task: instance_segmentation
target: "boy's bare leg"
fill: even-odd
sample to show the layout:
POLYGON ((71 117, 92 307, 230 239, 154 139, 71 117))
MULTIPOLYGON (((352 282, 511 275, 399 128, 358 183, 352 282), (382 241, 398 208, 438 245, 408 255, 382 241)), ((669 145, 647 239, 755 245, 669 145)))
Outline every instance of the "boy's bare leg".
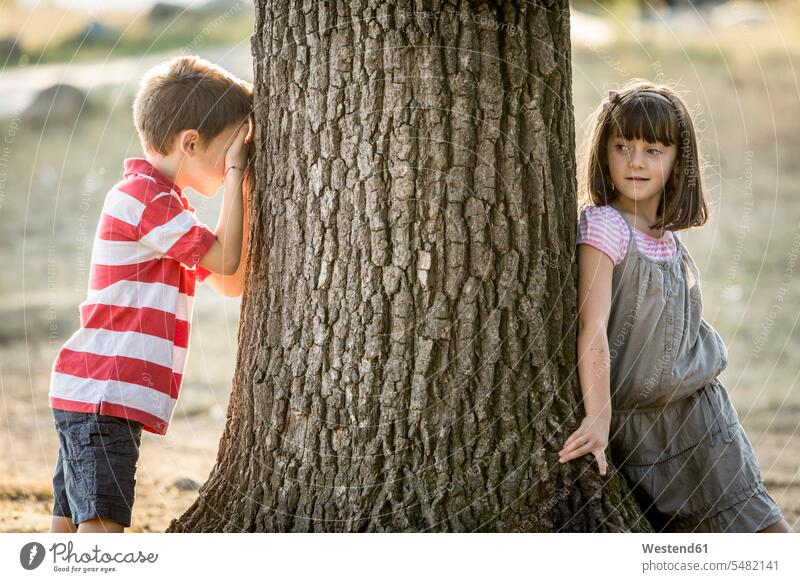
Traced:
POLYGON ((123 533, 124 529, 124 526, 110 520, 102 518, 93 518, 78 525, 78 533, 123 533))
POLYGON ((758 533, 790 533, 792 532, 791 528, 788 523, 785 519, 781 519, 781 520, 763 529, 758 531, 758 533))
POLYGON ((71 517, 57 516, 52 516, 51 524, 49 533, 77 533, 77 528, 73 522, 71 517))

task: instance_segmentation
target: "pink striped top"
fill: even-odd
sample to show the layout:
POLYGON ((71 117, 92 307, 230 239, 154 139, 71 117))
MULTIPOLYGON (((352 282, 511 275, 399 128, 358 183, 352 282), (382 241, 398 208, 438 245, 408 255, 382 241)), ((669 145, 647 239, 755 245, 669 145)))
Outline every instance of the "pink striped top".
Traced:
MULTIPOLYGON (((582 209, 579 220, 577 244, 588 244, 596 248, 610 257, 614 265, 619 264, 626 254, 630 236, 627 222, 618 211, 609 206, 600 206, 590 205, 582 209)), ((680 235, 669 230, 660 238, 653 237, 633 227, 637 248, 646 256, 654 260, 667 260, 674 257, 677 249, 674 236, 680 235)))
POLYGON ((197 264, 216 240, 215 233, 197 219, 194 210, 180 189, 145 159, 127 159, 123 179, 111 189, 106 197, 93 245, 91 268, 87 299, 80 305, 80 327, 63 345, 53 365, 49 397, 51 409, 95 413, 126 418, 143 423, 145 431, 162 435, 166 433, 178 398, 188 351, 195 285, 211 273, 197 264))

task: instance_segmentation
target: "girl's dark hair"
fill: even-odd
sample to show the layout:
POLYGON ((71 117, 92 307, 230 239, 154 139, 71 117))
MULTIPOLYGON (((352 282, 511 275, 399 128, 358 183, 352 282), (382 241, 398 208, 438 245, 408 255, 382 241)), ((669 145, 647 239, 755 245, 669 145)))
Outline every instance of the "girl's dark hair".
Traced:
POLYGON ((652 143, 659 142, 665 145, 676 144, 678 151, 671 175, 666 182, 657 211, 657 220, 650 228, 656 230, 680 230, 705 224, 708 218, 708 208, 704 198, 700 173, 698 147, 693 123, 686 105, 671 88, 635 79, 624 86, 616 96, 604 101, 597 113, 597 121, 590 138, 584 159, 584 167, 581 187, 584 204, 590 203, 599 206, 607 205, 618 197, 619 193, 613 189, 608 164, 607 141, 611 135, 620 135, 628 140, 641 139, 652 143))

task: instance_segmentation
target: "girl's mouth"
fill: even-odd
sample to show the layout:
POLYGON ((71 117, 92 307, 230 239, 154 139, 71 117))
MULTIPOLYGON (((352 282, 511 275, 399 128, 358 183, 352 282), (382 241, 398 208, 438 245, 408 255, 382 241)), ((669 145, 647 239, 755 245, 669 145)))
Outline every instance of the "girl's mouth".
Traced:
POLYGON ((646 181, 650 180, 648 178, 640 177, 627 177, 626 180, 633 181, 646 181))

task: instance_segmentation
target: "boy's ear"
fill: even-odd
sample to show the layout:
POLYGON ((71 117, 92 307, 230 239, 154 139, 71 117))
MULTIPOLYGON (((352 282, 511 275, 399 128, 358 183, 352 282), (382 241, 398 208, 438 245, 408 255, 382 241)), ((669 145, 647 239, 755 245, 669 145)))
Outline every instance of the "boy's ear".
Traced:
POLYGON ((197 152, 200 146, 200 136, 196 129, 188 129, 180 132, 178 136, 178 146, 182 153, 191 157, 197 152))

